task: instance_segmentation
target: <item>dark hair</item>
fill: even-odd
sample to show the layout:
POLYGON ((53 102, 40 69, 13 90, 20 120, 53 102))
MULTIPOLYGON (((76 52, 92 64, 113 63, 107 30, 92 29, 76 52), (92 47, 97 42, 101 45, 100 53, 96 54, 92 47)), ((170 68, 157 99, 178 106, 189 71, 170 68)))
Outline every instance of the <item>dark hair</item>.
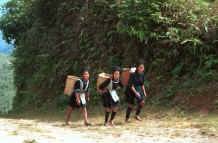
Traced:
POLYGON ((117 66, 113 68, 112 73, 117 72, 115 71, 120 71, 120 67, 118 66, 117 66))
POLYGON ((88 72, 90 71, 86 68, 85 67, 82 71, 82 73, 87 72, 88 72))
POLYGON ((137 68, 141 65, 144 65, 144 61, 143 60, 139 60, 136 64, 136 68, 137 68))

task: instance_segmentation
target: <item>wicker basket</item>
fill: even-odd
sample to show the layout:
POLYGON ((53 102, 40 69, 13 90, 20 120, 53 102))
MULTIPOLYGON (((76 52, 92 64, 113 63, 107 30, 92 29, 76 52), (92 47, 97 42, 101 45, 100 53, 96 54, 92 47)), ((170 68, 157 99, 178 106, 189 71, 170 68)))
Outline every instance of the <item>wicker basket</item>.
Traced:
POLYGON ((116 0, 117 3, 119 3, 123 0, 116 0))
POLYGON ((130 76, 131 73, 135 72, 136 68, 134 67, 132 68, 123 68, 123 73, 122 71, 121 79, 125 87, 126 85, 127 87, 128 83, 130 76))
POLYGON ((80 77, 74 76, 68 75, 70 76, 67 76, 65 87, 64 94, 68 95, 69 97, 71 95, 74 88, 75 81, 79 79, 80 79, 80 77))
POLYGON ((99 91, 99 87, 101 83, 102 84, 106 79, 110 78, 111 75, 106 73, 101 73, 98 75, 97 86, 97 91, 99 91))
POLYGON ((122 74, 121 75, 121 79, 125 87, 126 86, 127 86, 129 80, 130 74, 130 68, 123 68, 122 74))

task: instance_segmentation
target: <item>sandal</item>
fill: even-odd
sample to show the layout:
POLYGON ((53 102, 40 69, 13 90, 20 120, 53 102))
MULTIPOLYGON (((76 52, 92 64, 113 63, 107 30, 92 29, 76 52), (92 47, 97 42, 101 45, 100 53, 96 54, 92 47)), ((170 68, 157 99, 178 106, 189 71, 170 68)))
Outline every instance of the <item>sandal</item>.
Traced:
POLYGON ((88 122, 85 122, 85 125, 88 126, 92 126, 92 124, 88 122))
POLYGON ((143 120, 139 117, 141 116, 136 115, 135 119, 139 121, 141 121, 143 120))

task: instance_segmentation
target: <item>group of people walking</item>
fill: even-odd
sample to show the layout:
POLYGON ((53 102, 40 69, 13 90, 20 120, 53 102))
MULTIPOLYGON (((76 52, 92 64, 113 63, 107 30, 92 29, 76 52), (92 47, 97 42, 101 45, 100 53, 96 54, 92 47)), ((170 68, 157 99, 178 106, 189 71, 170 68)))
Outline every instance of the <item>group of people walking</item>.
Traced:
MULTIPOLYGON (((113 121, 115 117, 117 112, 118 112, 120 103, 119 98, 117 91, 125 87, 120 79, 120 69, 119 67, 115 67, 112 72, 111 77, 107 79, 102 83, 99 85, 98 89, 101 94, 103 105, 105 109, 105 120, 104 125, 106 126, 110 125, 114 125, 113 121)), ((130 74, 130 77, 127 85, 125 91, 126 101, 128 104, 128 108, 127 106, 125 121, 129 122, 130 115, 134 107, 136 101, 137 107, 135 115, 135 119, 140 121, 142 120, 139 116, 143 105, 146 94, 144 83, 144 63, 140 60, 136 65, 136 71, 130 74)), ((74 108, 78 108, 82 107, 82 111, 84 120, 84 124, 88 126, 92 125, 88 120, 87 115, 87 111, 86 107, 88 102, 90 101, 89 94, 90 89, 89 80, 89 72, 88 70, 84 70, 82 74, 83 74, 82 78, 76 81, 74 87, 74 89, 70 97, 69 103, 69 107, 67 112, 65 122, 67 126, 70 119, 71 114, 74 108)))

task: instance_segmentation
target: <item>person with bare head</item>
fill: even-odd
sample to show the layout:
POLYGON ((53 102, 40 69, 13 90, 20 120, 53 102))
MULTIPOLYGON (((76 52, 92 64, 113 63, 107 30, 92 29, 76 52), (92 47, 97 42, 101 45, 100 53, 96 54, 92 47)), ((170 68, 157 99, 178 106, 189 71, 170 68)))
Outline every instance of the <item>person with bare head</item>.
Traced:
POLYGON ((126 96, 126 100, 128 104, 128 107, 126 113, 126 117, 125 121, 128 122, 129 120, 132 109, 134 108, 135 100, 136 99, 138 106, 136 111, 135 118, 140 121, 142 120, 139 115, 140 115, 141 110, 143 105, 144 105, 144 98, 146 95, 144 83, 144 65, 143 61, 139 61, 136 65, 136 71, 130 75, 130 78, 125 92, 126 96))
POLYGON ((117 93, 117 89, 118 90, 124 87, 123 84, 120 79, 120 69, 119 67, 115 67, 112 73, 112 74, 111 78, 109 78, 103 82, 103 83, 99 85, 99 88, 102 94, 101 97, 102 97, 103 105, 105 108, 105 120, 104 124, 105 126, 110 125, 114 125, 114 123, 113 121, 119 108, 119 98, 117 93), (109 123, 108 121, 109 116, 110 114, 111 110, 112 108, 112 113, 110 119, 109 123))
POLYGON ((70 97, 69 106, 66 116, 65 123, 67 126, 70 119, 71 114, 74 108, 78 108, 82 107, 82 111, 84 122, 85 125, 88 126, 92 124, 88 122, 87 113, 87 108, 86 110, 87 102, 89 102, 90 101, 89 94, 88 94, 90 90, 89 81, 89 71, 86 69, 84 69, 82 73, 82 78, 76 81, 74 87, 74 89, 70 97))

